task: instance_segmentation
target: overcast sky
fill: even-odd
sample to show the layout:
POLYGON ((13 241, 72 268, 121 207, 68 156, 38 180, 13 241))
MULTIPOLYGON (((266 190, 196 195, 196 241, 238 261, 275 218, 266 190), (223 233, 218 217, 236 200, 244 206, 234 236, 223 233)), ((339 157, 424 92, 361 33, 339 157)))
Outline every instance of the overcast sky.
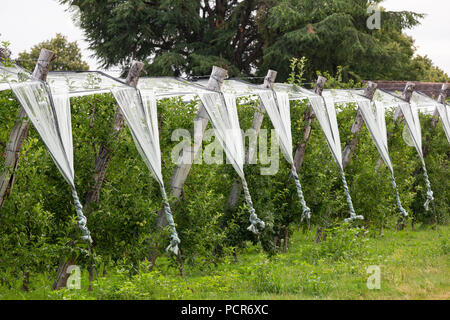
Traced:
MULTIPOLYGON (((0 11, 0 39, 10 41, 14 58, 18 53, 29 49, 34 45, 42 41, 52 38, 58 32, 67 36, 70 41, 77 41, 83 52, 84 59, 89 63, 91 69, 98 69, 98 64, 95 59, 90 57, 93 53, 87 50, 87 44, 84 40, 83 32, 73 24, 70 13, 65 11, 68 7, 58 4, 57 0, 1 0, 0 11)), ((436 64, 450 75, 450 0, 386 0, 382 5, 389 10, 394 11, 408 10, 427 14, 426 18, 422 20, 422 25, 406 32, 415 38, 419 54, 429 56, 436 64)))

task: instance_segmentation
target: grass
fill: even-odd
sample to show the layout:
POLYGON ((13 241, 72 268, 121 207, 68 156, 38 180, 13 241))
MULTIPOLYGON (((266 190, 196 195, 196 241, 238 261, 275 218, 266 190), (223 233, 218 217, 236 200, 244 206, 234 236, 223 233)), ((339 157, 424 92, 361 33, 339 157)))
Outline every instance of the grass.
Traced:
MULTIPOLYGON (((10 288, 0 287, 0 299, 450 299, 450 226, 442 226, 437 230, 426 228, 414 231, 408 230, 401 231, 387 230, 383 237, 369 234, 362 237, 356 236, 352 229, 340 228, 330 232, 326 241, 319 244, 313 242, 313 233, 295 233, 290 241, 289 252, 269 258, 256 246, 252 246, 239 253, 237 262, 230 257, 207 272, 186 266, 186 277, 176 276, 176 270, 168 267, 168 259, 160 259, 155 271, 151 272, 141 272, 131 277, 124 271, 117 268, 93 283, 93 291, 87 291, 88 281, 86 272, 82 276, 82 287, 79 291, 66 289, 55 292, 51 290, 51 278, 44 275, 32 277, 31 290, 25 293, 20 290, 20 280, 10 288), (368 278, 367 266, 378 265, 381 271, 381 289, 368 290, 366 283, 368 278)), ((142 265, 142 270, 146 270, 146 266, 142 265)))

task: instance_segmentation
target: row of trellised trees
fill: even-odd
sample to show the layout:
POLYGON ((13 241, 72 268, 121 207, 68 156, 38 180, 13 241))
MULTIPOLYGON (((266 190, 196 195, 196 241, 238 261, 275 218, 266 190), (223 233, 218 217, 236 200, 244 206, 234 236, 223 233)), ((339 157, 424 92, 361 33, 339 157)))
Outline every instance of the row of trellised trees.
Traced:
MULTIPOLYGON (((11 277, 24 277, 24 289, 28 289, 30 274, 46 272, 54 277, 59 265, 57 288, 64 286, 65 271, 70 264, 106 266, 125 264, 135 273, 141 261, 148 258, 151 269, 166 246, 168 230, 159 215, 161 204, 159 189, 137 151, 128 128, 124 125, 114 99, 110 94, 71 98, 75 164, 78 188, 87 207, 88 222, 94 241, 92 249, 80 241, 69 189, 33 127, 19 132, 23 143, 14 146, 18 152, 13 171, 7 164, 12 129, 27 121, 25 117, 17 118, 20 107, 10 92, 1 92, 0 97, 0 149, 7 159, 0 161, 1 172, 8 170, 10 187, 0 212, 0 279, 7 283, 11 277)), ((163 172, 167 182, 174 173, 172 205, 181 241, 181 257, 170 257, 173 266, 193 265, 202 268, 245 245, 248 241, 261 243, 263 249, 271 254, 288 247, 289 235, 295 227, 301 226, 301 208, 290 174, 290 167, 280 154, 280 169, 274 176, 260 176, 260 164, 246 166, 246 174, 258 215, 266 222, 266 230, 257 237, 246 230, 248 216, 239 185, 235 183, 237 176, 231 166, 201 164, 179 169, 171 160, 171 151, 178 142, 171 139, 173 130, 180 128, 190 129, 202 110, 197 110, 198 100, 187 102, 177 98, 159 100, 158 110, 163 172)), ((344 154, 349 185, 356 212, 364 215, 365 221, 361 223, 370 230, 396 227, 398 215, 387 168, 379 162, 379 155, 358 111, 352 106, 347 106, 337 114, 341 139, 345 143, 344 154)), ((294 101, 291 106, 292 131, 297 169, 312 213, 311 226, 325 228, 341 221, 347 214, 347 207, 337 169, 319 125, 308 104, 294 101)), ((414 149, 405 144, 402 137, 404 123, 387 113, 390 152, 404 205, 415 223, 434 224, 433 214, 425 211, 422 205, 426 196, 420 162, 414 149)), ((434 210, 440 223, 447 223, 449 208, 449 147, 441 124, 436 121, 436 115, 421 115, 425 154, 430 178, 435 193, 434 210)), ((241 129, 273 127, 255 100, 242 99, 238 106, 241 129)), ((34 75, 43 79, 52 59, 52 53, 43 51, 34 75)), ((218 90, 227 71, 215 67, 209 86, 218 90)), ((133 86, 138 81, 141 65, 135 62, 126 81, 133 86)), ((276 72, 270 71, 263 84, 268 88, 275 80, 276 72)), ((315 90, 319 95, 326 84, 326 78, 319 77, 315 90)), ((375 87, 369 83, 365 92, 369 98, 375 87)), ((406 99, 413 89, 409 84, 403 93, 406 99)), ((346 86, 332 81, 334 87, 346 86)), ((204 121, 204 129, 211 125, 204 121)))

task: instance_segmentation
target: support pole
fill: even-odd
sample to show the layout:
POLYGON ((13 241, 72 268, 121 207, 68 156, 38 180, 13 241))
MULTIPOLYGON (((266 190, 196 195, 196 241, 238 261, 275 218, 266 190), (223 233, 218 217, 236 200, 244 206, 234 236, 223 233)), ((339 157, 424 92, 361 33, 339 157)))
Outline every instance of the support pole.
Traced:
MULTIPOLYGON (((96 159, 92 185, 91 186, 85 195, 85 201, 84 206, 89 214, 91 204, 99 202, 101 188, 105 177, 108 165, 113 153, 111 147, 106 144, 102 143, 99 149, 98 155, 96 159)), ((132 87, 136 88, 139 78, 144 66, 143 62, 137 61, 133 61, 125 82, 132 87)), ((124 123, 124 116, 119 107, 117 107, 114 126, 113 129, 113 137, 111 142, 118 139, 122 130, 124 123)))
MULTIPOLYGON (((303 122, 307 122, 306 123, 303 129, 303 140, 298 143, 294 157, 294 161, 295 167, 297 172, 299 172, 304 160, 306 149, 311 133, 312 127, 312 123, 315 117, 314 111, 313 111, 311 106, 308 102, 308 106, 303 118, 303 122)), ((319 76, 316 82, 314 92, 319 95, 322 95, 322 91, 327 80, 324 76, 319 76)))
MULTIPOLYGON (((415 83, 411 82, 407 82, 407 84, 406 84, 402 94, 402 98, 407 102, 409 103, 411 99, 413 93, 415 89, 415 83)), ((399 122, 404 118, 402 117, 404 117, 402 112, 400 106, 395 110, 394 115, 394 121, 399 122)))
MULTIPOLYGON (((175 170, 171 182, 172 195, 179 199, 183 191, 183 187, 191 168, 194 159, 201 147, 204 133, 209 122, 209 119, 206 112, 205 107, 201 104, 194 120, 194 122, 200 126, 200 131, 194 137, 194 144, 187 152, 191 152, 191 161, 188 163, 182 163, 183 154, 180 155, 179 164, 175 170)), ((228 75, 227 70, 214 66, 213 67, 207 86, 208 89, 220 91, 222 83, 228 75)))
MULTIPOLYGON (((242 183, 241 179, 236 179, 233 184, 232 189, 228 198, 227 202, 227 206, 231 208, 235 207, 237 205, 239 197, 242 192, 242 183)), ((258 136, 264 117, 264 107, 262 103, 260 103, 257 108, 257 110, 254 115, 251 129, 254 130, 254 135, 258 136)), ((268 70, 266 77, 264 79, 263 88, 272 89, 274 83, 277 75, 277 71, 272 70, 268 70)), ((246 161, 248 163, 253 163, 254 158, 256 151, 256 145, 250 144, 248 154, 246 161)))
MULTIPOLYGON (((438 98, 438 102, 442 104, 445 104, 445 102, 448 96, 448 90, 450 90, 450 84, 446 83, 445 82, 442 86, 439 97, 438 98)), ((434 129, 437 125, 439 121, 439 113, 436 107, 436 111, 435 109, 432 120, 432 125, 434 129)))
MULTIPOLYGON (((352 154, 353 154, 359 141, 359 136, 363 126, 364 121, 362 115, 360 108, 359 107, 356 115, 355 120, 352 126, 351 131, 352 136, 351 140, 347 141, 346 145, 343 152, 343 168, 345 169, 351 161, 352 154)), ((364 96, 372 101, 376 88, 377 88, 377 84, 373 82, 368 82, 364 91, 364 96)))
MULTIPOLYGON (((29 129, 29 123, 24 109, 21 107, 15 124, 11 132, 8 144, 7 143, 6 152, 5 169, 0 178, 0 209, 1 209, 7 197, 11 194, 15 180, 15 174, 19 161, 20 153, 24 142, 28 135, 29 129)), ((31 78, 43 81, 45 81, 50 68, 50 63, 56 58, 55 53, 46 49, 41 49, 40 55, 31 78)))
MULTIPOLYGON (((178 160, 178 164, 173 174, 171 181, 171 193, 175 198, 180 199, 183 193, 184 184, 189 174, 193 162, 196 156, 200 151, 204 134, 209 121, 209 117, 203 104, 200 104, 197 114, 194 120, 195 125, 194 128, 199 128, 199 132, 194 132, 194 145, 189 147, 189 149, 183 151, 178 160), (184 157, 183 153, 186 151, 192 155, 188 164, 183 162, 184 157)), ((221 86, 228 75, 228 71, 214 65, 207 85, 208 89, 220 92, 221 86)), ((166 227, 168 223, 163 209, 158 213, 157 224, 160 227, 166 227)))

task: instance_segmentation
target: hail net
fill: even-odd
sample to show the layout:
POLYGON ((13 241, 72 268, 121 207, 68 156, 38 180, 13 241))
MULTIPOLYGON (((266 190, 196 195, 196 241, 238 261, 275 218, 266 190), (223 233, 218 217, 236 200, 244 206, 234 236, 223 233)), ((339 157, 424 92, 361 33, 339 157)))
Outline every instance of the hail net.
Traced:
POLYGON ((307 218, 309 222, 310 214, 310 210, 304 199, 301 185, 294 164, 292 153, 292 142, 291 125, 290 112, 289 95, 286 91, 280 90, 274 91, 239 80, 228 80, 223 82, 222 91, 226 95, 233 95, 235 100, 236 97, 258 95, 264 108, 269 116, 273 125, 284 156, 285 158, 291 166, 291 171, 295 181, 299 198, 303 209, 302 219, 307 218))
POLYGON ((31 78, 31 74, 26 70, 16 65, 8 66, 4 66, 0 64, 0 91, 10 90, 10 83, 18 83, 26 81, 30 79, 31 78))
POLYGON ((424 207, 427 212, 430 208, 430 203, 434 200, 433 193, 426 166, 422 146, 422 137, 420 121, 419 116, 419 109, 426 113, 430 108, 433 112, 433 107, 436 107, 437 102, 430 105, 429 100, 424 98, 421 94, 417 92, 413 92, 411 99, 409 104, 402 104, 401 109, 403 114, 415 147, 421 161, 422 167, 424 173, 425 183, 427 188, 426 199, 424 207))
POLYGON ((10 87, 29 118, 38 132, 50 153, 56 165, 66 181, 70 184, 77 214, 78 225, 83 234, 83 239, 92 242, 91 236, 87 226, 87 220, 83 213, 81 204, 78 197, 74 181, 74 165, 70 102, 67 91, 62 88, 56 89, 49 87, 46 83, 35 80, 29 80, 24 82, 10 82, 10 87))
POLYGON ((351 93, 341 90, 324 90, 322 93, 322 97, 318 96, 309 98, 310 104, 318 120, 326 139, 327 143, 335 161, 340 169, 341 177, 346 197, 346 199, 349 209, 350 217, 345 220, 347 221, 351 221, 364 218, 360 215, 356 215, 345 175, 343 166, 341 144, 338 127, 335 104, 342 103, 348 103, 355 102, 351 93))
POLYGON ((411 103, 415 105, 419 112, 426 113, 431 113, 437 110, 442 122, 445 133, 448 140, 450 143, 450 107, 447 105, 439 102, 429 97, 422 93, 415 91, 411 98, 411 103))
MULTIPOLYGON (((203 93, 199 95, 215 131, 216 136, 225 152, 228 160, 231 163, 241 179, 244 192, 245 199, 250 211, 250 225, 247 229, 257 234, 259 232, 258 227, 262 229, 266 226, 263 221, 259 219, 255 211, 250 193, 248 187, 244 172, 245 155, 243 139, 238 117, 236 102, 236 97, 243 94, 238 94, 230 81, 225 81, 222 85, 222 93, 203 93)), ((240 87, 243 83, 237 83, 240 87)))

